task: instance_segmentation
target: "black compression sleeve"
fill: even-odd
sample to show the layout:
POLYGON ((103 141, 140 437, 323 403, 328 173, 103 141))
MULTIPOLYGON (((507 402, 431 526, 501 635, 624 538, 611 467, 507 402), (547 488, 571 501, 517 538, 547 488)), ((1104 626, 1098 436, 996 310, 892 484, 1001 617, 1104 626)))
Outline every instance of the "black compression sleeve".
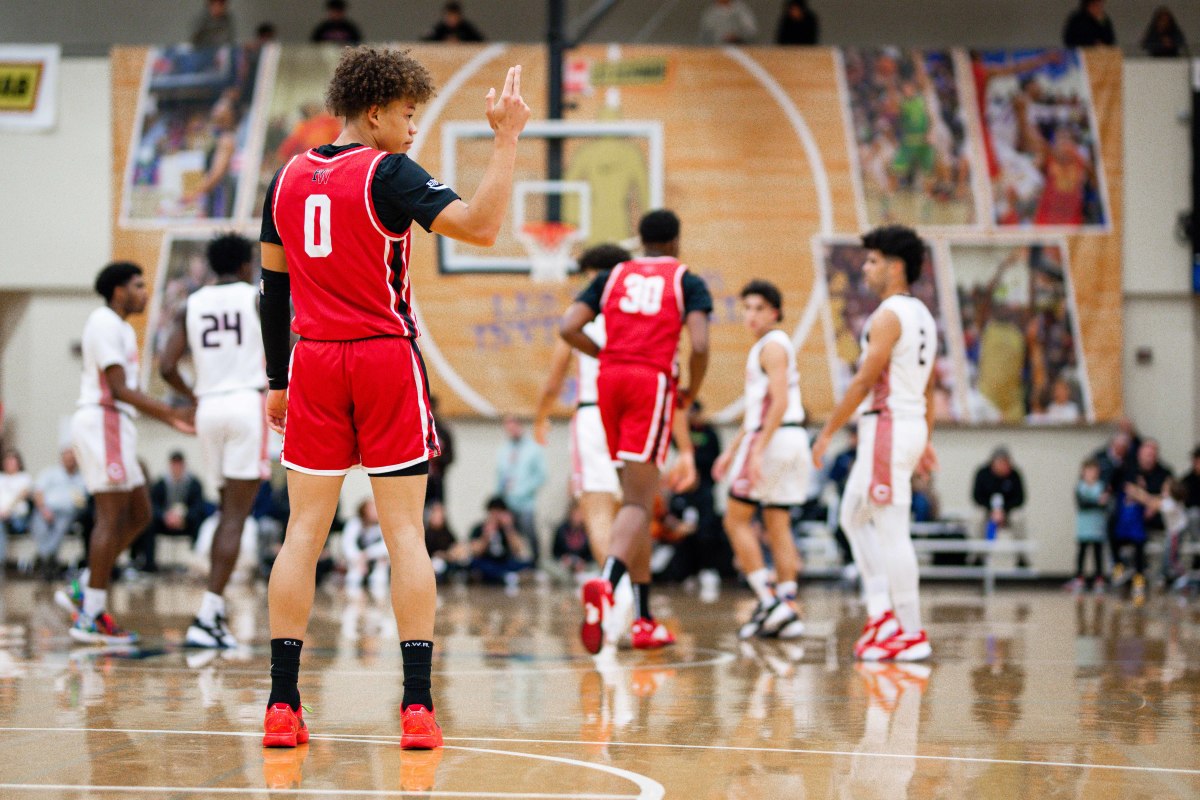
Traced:
POLYGON ((290 278, 288 273, 263 269, 260 287, 260 319, 269 389, 275 390, 287 388, 291 345, 290 336, 290 278))

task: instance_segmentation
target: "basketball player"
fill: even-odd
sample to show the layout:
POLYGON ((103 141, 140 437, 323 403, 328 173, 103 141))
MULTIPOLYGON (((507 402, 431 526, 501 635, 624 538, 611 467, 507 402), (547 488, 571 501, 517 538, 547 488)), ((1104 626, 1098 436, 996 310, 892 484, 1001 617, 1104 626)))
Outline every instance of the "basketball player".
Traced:
POLYGON ((165 381, 184 397, 197 398, 196 424, 206 485, 220 492, 220 515, 211 546, 208 584, 198 612, 186 632, 185 644, 196 648, 236 648, 237 642, 228 628, 224 591, 237 562, 243 529, 262 481, 270 476, 266 452, 267 434, 263 406, 266 383, 261 335, 255 331, 259 324, 257 290, 251 283, 251 242, 235 234, 226 234, 209 242, 206 253, 209 266, 217 277, 216 285, 202 287, 187 298, 160 358, 160 371, 165 381), (194 385, 189 387, 178 371, 179 360, 190 350, 195 372, 194 385))
POLYGON ((64 590, 56 592, 56 602, 72 613, 71 638, 84 643, 129 644, 138 641, 137 633, 120 628, 107 610, 107 598, 114 562, 150 522, 151 508, 144 473, 137 459, 137 431, 133 420, 139 410, 187 434, 193 433, 191 408, 175 409, 145 394, 138 389, 139 365, 136 336, 127 318, 144 310, 148 296, 141 268, 129 262, 113 262, 98 273, 94 287, 106 302, 89 315, 82 334, 83 366, 79 404, 71 420, 71 438, 88 491, 94 496, 95 522, 90 542, 87 569, 64 590))
POLYGON ((486 115, 494 134, 492 156, 469 205, 406 156, 416 133, 414 112, 435 93, 430 72, 405 52, 361 46, 344 50, 327 90, 326 104, 345 126, 335 141, 293 157, 273 178, 263 207, 261 320, 268 379, 267 422, 286 436, 281 461, 287 468, 291 512, 285 540, 272 570, 269 586, 272 685, 264 725, 264 745, 290 747, 308 741, 297 684, 301 649, 313 600, 315 568, 333 519, 345 473, 360 465, 369 474, 381 528, 390 557, 392 597, 404 665, 401 748, 430 750, 443 744, 430 692, 436 588, 434 573, 425 548, 422 515, 430 458, 440 454, 412 307, 408 270, 412 223, 473 245, 493 245, 507 210, 519 136, 531 113, 520 95, 520 66, 509 69, 502 93, 487 92, 486 115), (291 327, 300 337, 289 362, 289 299, 296 305, 291 327))
MULTIPOLYGON (((560 328, 563 339, 586 355, 599 358, 598 401, 611 459, 620 463, 623 504, 614 520, 611 547, 601 575, 583 586, 584 619, 581 631, 582 642, 589 653, 598 654, 603 644, 604 616, 613 603, 613 589, 627 572, 633 585, 637 616, 630 633, 635 649, 654 649, 674 643, 673 635, 652 617, 649 600, 651 542, 649 525, 672 430, 676 405, 675 357, 682 328, 686 325, 690 338, 689 389, 679 393, 682 405, 687 405, 702 383, 708 360, 708 318, 713 302, 704 282, 678 261, 680 221, 672 211, 656 209, 639 221, 639 232, 646 254, 599 275, 566 311, 560 328), (599 314, 604 314, 607 341, 603 349, 582 330, 599 314)), ((681 436, 679 457, 670 480, 678 488, 695 482, 695 464, 690 439, 681 436)))
POLYGON ((920 617, 917 561, 910 534, 911 480, 914 470, 925 472, 936 468, 936 457, 929 440, 933 425, 933 368, 937 350, 937 328, 929 309, 909 291, 921 275, 926 245, 912 229, 897 225, 878 228, 861 237, 867 252, 863 269, 867 288, 881 297, 881 303, 864 325, 861 361, 857 372, 812 447, 814 463, 820 468, 833 435, 859 410, 857 455, 842 498, 840 518, 862 578, 868 607, 868 620, 855 646, 855 657, 867 661, 919 661, 931 656, 931 648, 920 617))
POLYGON ((782 317, 782 297, 778 287, 764 280, 753 280, 741 290, 743 321, 755 341, 748 355, 745 376, 745 414, 741 430, 713 467, 714 480, 723 480, 726 474, 732 475, 724 523, 740 569, 759 601, 749 621, 739 629, 739 638, 763 637, 796 638, 805 630, 792 604, 795 598, 800 560, 792 534, 790 508, 804 503, 808 490, 811 456, 802 407, 795 349, 790 337, 779 327, 782 317), (772 589, 753 521, 755 511, 760 509, 775 567, 777 586, 772 589))
MULTIPOLYGON (((597 564, 603 564, 607 556, 612 525, 620 492, 619 479, 609 449, 597 402, 597 378, 599 366, 597 359, 574 349, 561 339, 552 352, 550 371, 542 390, 534 424, 534 434, 539 444, 546 446, 549 429, 549 416, 565 380, 572 352, 576 352, 578 359, 578 380, 577 403, 571 424, 572 490, 582 509, 592 555, 597 564)), ((608 271, 632 258, 629 252, 615 244, 600 244, 586 250, 578 259, 581 272, 608 271)), ((595 317, 582 331, 603 350, 606 339, 603 315, 595 317)))

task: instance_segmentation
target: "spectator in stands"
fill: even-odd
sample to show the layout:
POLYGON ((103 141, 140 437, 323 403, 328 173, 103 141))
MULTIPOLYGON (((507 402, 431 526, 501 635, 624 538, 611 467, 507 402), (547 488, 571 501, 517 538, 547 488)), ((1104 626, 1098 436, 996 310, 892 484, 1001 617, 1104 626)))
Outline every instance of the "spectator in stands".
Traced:
POLYGON ((819 21, 817 16, 808 6, 807 0, 787 0, 784 5, 783 13, 778 25, 775 42, 780 45, 816 45, 819 38, 819 21))
MULTIPOLYGON (((1159 460, 1159 446, 1156 440, 1147 438, 1143 441, 1137 451, 1135 461, 1124 479, 1151 495, 1161 496, 1165 485, 1172 479, 1172 471, 1159 460)), ((1163 532, 1165 528, 1161 515, 1157 512, 1155 504, 1151 504, 1153 513, 1146 517, 1146 525, 1148 533, 1163 532)))
POLYGON ((430 31, 423 37, 423 41, 451 42, 479 42, 484 41, 483 35, 470 21, 465 18, 461 4, 457 2, 447 2, 443 8, 442 16, 430 31))
POLYGON ((343 45, 357 45, 363 40, 359 27, 346 17, 348 4, 345 0, 329 0, 326 4, 326 17, 313 29, 310 38, 313 43, 329 43, 343 45))
POLYGON ((29 526, 31 510, 30 501, 33 490, 33 482, 31 476, 25 470, 23 460, 19 452, 13 449, 4 451, 0 464, 0 574, 3 573, 7 551, 7 539, 10 534, 18 534, 26 532, 29 526))
POLYGON ((1093 556, 1093 570, 1090 582, 1093 590, 1098 592, 1104 588, 1104 565, 1103 546, 1107 538, 1107 527, 1108 509, 1111 498, 1106 483, 1102 480, 1100 465, 1096 459, 1090 457, 1082 464, 1080 476, 1075 488, 1077 556, 1075 577, 1067 584, 1067 588, 1077 594, 1086 587, 1084 569, 1087 555, 1090 550, 1093 556))
POLYGON ((433 564, 436 578, 440 582, 456 570, 464 566, 470 559, 468 548, 458 541, 457 537, 449 527, 444 506, 441 502, 429 504, 426 509, 425 534, 426 548, 433 564))
POLYGON ((729 573, 732 555, 715 502, 715 482, 712 477, 713 466, 722 451, 719 434, 706 416, 701 402, 695 399, 689 408, 687 414, 689 434, 693 444, 695 462, 698 474, 698 483, 691 491, 671 497, 668 504, 680 516, 688 509, 695 515, 696 534, 682 542, 679 549, 684 566, 684 578, 699 573, 703 585, 710 590, 718 589, 722 573, 729 573))
POLYGON ((475 526, 470 535, 471 570, 479 575, 485 583, 503 583, 507 589, 515 590, 519 581, 519 573, 532 567, 530 548, 517 526, 513 515, 502 497, 496 496, 487 501, 485 519, 475 526))
MULTIPOLYGON (((987 463, 978 469, 975 475, 972 495, 974 503, 984 511, 985 530, 992 525, 997 530, 1008 530, 1015 540, 1024 540, 1025 536, 1023 521, 1017 512, 1025 504, 1025 494, 1021 472, 1015 467, 1010 452, 1002 446, 995 449, 987 463)), ((1024 552, 1017 555, 1017 566, 1023 568, 1028 565, 1024 552)))
POLYGON ((350 596, 360 595, 365 581, 368 585, 373 596, 386 594, 390 579, 390 559, 379 521, 376 507, 373 500, 369 498, 361 502, 354 517, 348 520, 343 528, 341 537, 342 553, 346 567, 345 588, 350 596))
POLYGON ((260 46, 276 41, 277 37, 277 32, 275 26, 269 22, 263 22, 258 25, 256 29, 256 37, 255 44, 260 46))
POLYGON ((757 34, 757 22, 752 11, 743 0, 714 0, 713 4, 706 9, 701 18, 700 25, 700 42, 704 44, 742 44, 751 42, 757 34))
POLYGON ((1142 48, 1149 56, 1158 58, 1162 57, 1173 58, 1187 53, 1187 44, 1183 33, 1172 13, 1166 6, 1159 6, 1154 11, 1141 43, 1142 48))
POLYGON ((1079 423, 1082 418, 1080 406, 1072 398, 1072 392, 1070 384, 1065 378, 1059 377, 1053 383, 1050 389, 1050 401, 1046 407, 1043 422, 1055 424, 1068 424, 1079 423))
POLYGON ((568 510, 568 514, 555 531, 552 553, 557 564, 570 575, 577 576, 588 571, 594 563, 589 544, 582 510, 578 502, 572 502, 568 510))
POLYGON ((234 44, 236 40, 234 20, 228 9, 227 0, 207 0, 206 9, 197 16, 192 28, 191 43, 195 48, 212 48, 234 44))
POLYGON ((88 495, 83 477, 79 470, 74 450, 68 446, 61 451, 59 464, 45 468, 39 473, 34 486, 34 503, 36 510, 31 523, 31 532, 36 548, 37 565, 45 579, 50 580, 56 577, 59 571, 58 552, 65 535, 87 506, 88 495))
POLYGON ((427 481, 426 504, 445 503, 445 486, 446 472, 453 463, 455 456, 453 431, 449 424, 443 418, 438 415, 439 401, 437 395, 430 395, 430 410, 434 418, 434 423, 441 449, 441 455, 429 460, 429 473, 427 481))
POLYGON ((534 561, 539 555, 534 513, 536 504, 537 493, 546 480, 546 469, 543 451, 529 434, 523 421, 512 414, 505 416, 503 423, 506 440, 497 454, 496 467, 497 473, 496 492, 504 501, 519 531, 527 540, 534 561))
POLYGON ((1068 17, 1063 30, 1063 44, 1067 47, 1088 47, 1100 45, 1116 45, 1116 38, 1112 23, 1105 10, 1104 0, 1080 0, 1079 8, 1068 17))
POLYGON ((1192 469, 1181 478, 1181 483, 1184 489, 1185 506, 1190 509, 1200 509, 1200 444, 1191 451, 1192 469))
POLYGON ((159 571, 156 556, 156 540, 158 535, 186 536, 190 542, 194 542, 200 525, 206 515, 201 485, 198 479, 188 470, 186 460, 182 452, 176 451, 170 454, 167 473, 152 484, 150 491, 152 515, 150 524, 134 543, 130 551, 135 568, 142 572, 153 573, 159 571))
POLYGON ((911 514, 914 522, 934 522, 939 518, 940 502, 936 491, 933 486, 932 474, 927 473, 921 474, 914 473, 911 484, 912 498, 911 514))

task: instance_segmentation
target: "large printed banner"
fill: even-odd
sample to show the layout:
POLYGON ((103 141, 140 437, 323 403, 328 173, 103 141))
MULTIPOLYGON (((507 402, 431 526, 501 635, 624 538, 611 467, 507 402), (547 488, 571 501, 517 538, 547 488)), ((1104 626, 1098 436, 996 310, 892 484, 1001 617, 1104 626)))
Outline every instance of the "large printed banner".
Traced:
MULTIPOLYGON (((738 291, 750 278, 769 278, 783 290, 785 324, 798 346, 804 402, 814 420, 826 416, 855 368, 862 325, 877 303, 862 287, 859 233, 892 222, 915 225, 929 244, 925 276, 916 288, 938 319, 937 416, 961 424, 1064 424, 1115 419, 1121 412, 1121 57, 1118 52, 861 49, 690 48, 587 46, 572 51, 567 119, 544 122, 546 53, 540 46, 412 46, 412 54, 431 70, 440 91, 416 118, 419 131, 409 155, 469 200, 491 155, 483 98, 513 64, 523 64, 525 96, 536 116, 520 146, 510 222, 493 249, 444 242, 415 228, 411 272, 424 352, 443 410, 457 415, 532 411, 556 335, 558 319, 584 280, 534 281, 529 268, 554 263, 552 232, 562 238, 562 270, 587 244, 612 240, 636 248, 635 221, 648 209, 665 204, 681 216, 683 258, 714 293, 712 360, 703 396, 718 418, 736 418, 749 337, 739 320, 738 291), (547 164, 557 153, 562 172, 551 176, 547 164)), ((254 231, 269 178, 290 156, 334 138, 340 126, 323 109, 323 94, 338 53, 330 48, 292 47, 196 52, 184 48, 118 49, 113 52, 114 124, 115 159, 114 255, 177 271, 200 222, 254 231)), ((159 276, 157 308, 167 313, 183 283, 159 276)), ((561 400, 564 413, 574 400, 569 386, 561 400)))

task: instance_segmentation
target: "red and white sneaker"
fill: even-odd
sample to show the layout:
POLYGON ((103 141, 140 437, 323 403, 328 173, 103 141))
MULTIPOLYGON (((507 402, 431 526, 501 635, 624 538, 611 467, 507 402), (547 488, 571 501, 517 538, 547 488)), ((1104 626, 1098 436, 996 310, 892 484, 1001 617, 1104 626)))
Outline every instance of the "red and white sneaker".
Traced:
POLYGON ((869 618, 854 646, 854 654, 856 658, 862 659, 862 655, 866 648, 877 642, 884 641, 900 632, 899 623, 890 609, 875 617, 869 618))
POLYGON ((933 653, 925 631, 921 630, 915 633, 908 633, 900 632, 885 640, 877 642, 867 647, 859 657, 862 661, 887 661, 910 662, 927 660, 933 653))
POLYGON ((675 636, 660 622, 646 618, 640 618, 633 623, 631 631, 632 647, 636 649, 655 649, 675 644, 675 636))
POLYGON ((443 739, 442 730, 436 720, 435 713, 424 706, 419 704, 412 704, 403 710, 401 716, 402 733, 400 746, 402 750, 428 750, 438 748, 443 745, 443 739))
POLYGON ((605 616, 613 606, 613 588, 610 582, 603 578, 593 578, 585 583, 582 590, 582 599, 584 610, 584 620, 581 626, 581 640, 586 650, 593 655, 599 653, 602 647, 604 638, 603 624, 605 616))
POLYGON ((309 731, 303 719, 303 708, 294 712, 287 703, 275 703, 267 709, 264 721, 264 730, 263 747, 293 747, 309 742, 309 731))

